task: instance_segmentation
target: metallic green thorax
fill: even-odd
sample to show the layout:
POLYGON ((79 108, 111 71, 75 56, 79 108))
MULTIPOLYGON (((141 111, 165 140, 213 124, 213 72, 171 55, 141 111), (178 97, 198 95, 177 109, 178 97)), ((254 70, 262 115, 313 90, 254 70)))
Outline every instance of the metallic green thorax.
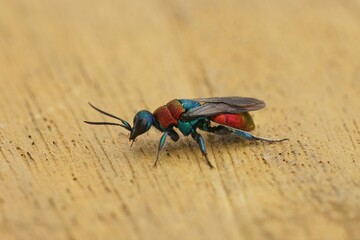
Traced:
POLYGON ((195 119, 191 121, 186 121, 186 122, 179 120, 178 122, 178 126, 177 126, 181 132, 184 136, 187 136, 193 133, 195 129, 201 125, 202 125, 206 122, 207 123, 210 121, 204 118, 198 118, 200 119, 195 119))

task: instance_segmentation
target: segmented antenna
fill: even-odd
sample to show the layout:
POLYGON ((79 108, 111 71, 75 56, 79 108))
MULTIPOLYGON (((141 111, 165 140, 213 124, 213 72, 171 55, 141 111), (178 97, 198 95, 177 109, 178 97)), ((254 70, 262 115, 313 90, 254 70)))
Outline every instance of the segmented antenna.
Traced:
POLYGON ((116 123, 110 122, 100 122, 84 121, 85 123, 95 125, 107 125, 120 126, 130 131, 132 130, 131 125, 126 121, 122 119, 121 118, 104 111, 94 106, 89 102, 89 104, 92 108, 101 113, 105 115, 113 118, 118 120, 122 122, 123 124, 116 123))

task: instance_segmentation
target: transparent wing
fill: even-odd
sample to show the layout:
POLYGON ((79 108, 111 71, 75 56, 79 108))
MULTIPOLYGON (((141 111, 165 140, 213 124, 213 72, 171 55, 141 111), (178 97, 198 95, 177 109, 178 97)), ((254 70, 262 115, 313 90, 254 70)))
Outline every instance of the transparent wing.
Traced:
POLYGON ((223 113, 231 113, 233 114, 258 110, 265 107, 265 102, 254 98, 236 97, 216 97, 212 98, 203 98, 191 99, 202 103, 202 105, 198 107, 189 110, 181 115, 181 119, 186 120, 190 120, 199 117, 208 117, 223 113))

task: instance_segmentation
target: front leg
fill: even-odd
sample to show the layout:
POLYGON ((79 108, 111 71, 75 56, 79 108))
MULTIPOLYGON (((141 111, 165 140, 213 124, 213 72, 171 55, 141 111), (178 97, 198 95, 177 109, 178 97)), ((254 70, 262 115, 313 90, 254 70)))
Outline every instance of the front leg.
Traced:
POLYGON ((169 135, 171 139, 175 142, 177 142, 179 140, 179 136, 177 132, 176 132, 172 129, 170 129, 165 132, 164 133, 160 139, 159 145, 158 147, 156 159, 153 165, 154 168, 157 164, 159 157, 160 152, 164 146, 166 139, 167 135, 169 135))
POLYGON ((169 129, 168 132, 168 134, 173 141, 176 142, 179 140, 179 136, 177 132, 172 129, 169 129))
POLYGON ((191 135, 193 139, 197 142, 204 157, 205 157, 207 162, 210 167, 210 168, 214 168, 214 167, 211 163, 208 158, 205 144, 203 138, 200 134, 195 131, 191 134, 191 135))
POLYGON ((159 154, 161 150, 164 146, 168 133, 167 131, 165 132, 164 133, 160 139, 158 147, 156 159, 153 165, 153 167, 156 167, 159 157, 159 154))

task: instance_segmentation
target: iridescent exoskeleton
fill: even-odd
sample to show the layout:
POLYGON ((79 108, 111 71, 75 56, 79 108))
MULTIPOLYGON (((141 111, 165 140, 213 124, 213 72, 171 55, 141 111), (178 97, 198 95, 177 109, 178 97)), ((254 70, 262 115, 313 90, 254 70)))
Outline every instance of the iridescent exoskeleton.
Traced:
POLYGON ((280 142, 288 139, 287 138, 279 139, 271 139, 255 136, 249 133, 255 126, 252 118, 248 112, 258 110, 266 106, 264 102, 255 98, 235 97, 215 97, 213 98, 181 99, 175 99, 160 107, 152 113, 146 110, 139 111, 135 116, 133 122, 133 127, 126 121, 122 119, 97 108, 90 104, 90 106, 101 113, 120 121, 122 123, 104 122, 93 122, 85 121, 85 123, 97 125, 111 125, 120 126, 126 129, 130 132, 129 140, 134 142, 136 137, 148 131, 153 126, 163 133, 158 146, 157 155, 153 166, 156 166, 159 158, 159 154, 165 143, 167 135, 175 142, 179 140, 179 134, 173 129, 176 128, 185 136, 191 136, 197 143, 209 166, 213 167, 208 158, 203 136, 197 131, 200 130, 220 135, 234 134, 249 140, 259 140, 269 142, 280 142), (212 127, 211 122, 218 123, 212 127))

